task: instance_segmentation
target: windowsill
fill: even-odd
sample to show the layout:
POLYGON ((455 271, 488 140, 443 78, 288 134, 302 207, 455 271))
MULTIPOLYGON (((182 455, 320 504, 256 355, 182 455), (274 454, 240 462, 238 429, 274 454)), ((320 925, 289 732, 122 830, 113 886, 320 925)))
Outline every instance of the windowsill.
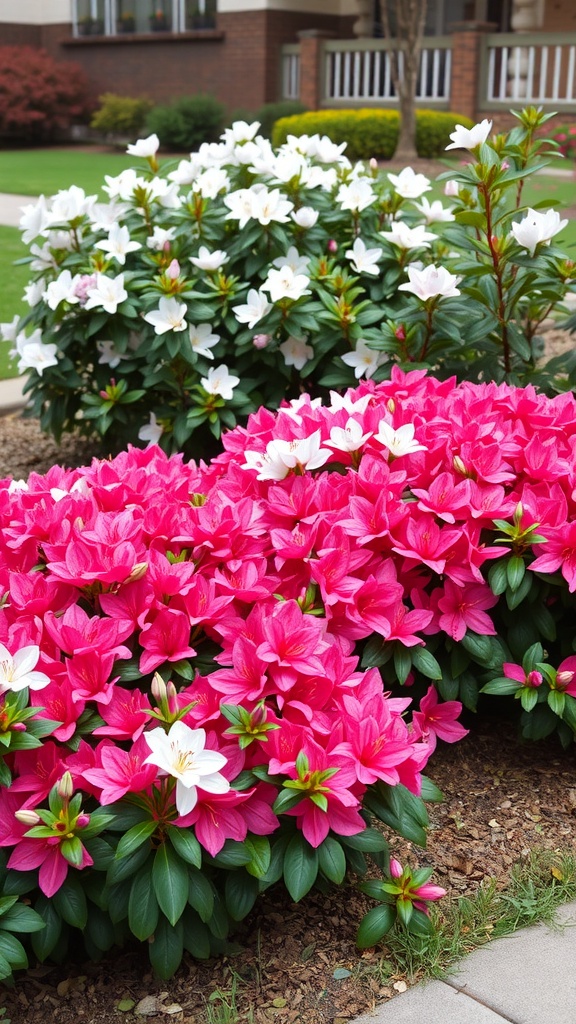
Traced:
POLYGON ((180 43, 202 41, 216 41, 223 40, 226 34, 223 30, 215 29, 200 29, 175 33, 170 31, 132 32, 124 32, 113 35, 88 35, 70 36, 61 40, 61 45, 70 47, 91 45, 95 44, 100 45, 123 45, 133 43, 155 44, 161 42, 180 43))

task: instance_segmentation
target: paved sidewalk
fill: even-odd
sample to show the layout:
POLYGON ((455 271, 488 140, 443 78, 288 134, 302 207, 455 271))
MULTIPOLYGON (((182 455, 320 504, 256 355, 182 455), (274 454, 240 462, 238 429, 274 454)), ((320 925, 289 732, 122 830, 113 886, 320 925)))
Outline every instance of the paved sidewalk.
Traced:
POLYGON ((576 902, 559 907, 556 918, 559 927, 551 928, 541 924, 518 931, 505 938, 494 941, 470 954, 446 980, 420 984, 376 1009, 374 1013, 358 1018, 350 1024, 444 1024, 576 1024, 576 902))
POLYGON ((37 197, 11 194, 0 193, 0 226, 18 227, 22 214, 22 207, 36 203, 37 197))
POLYGON ((25 375, 21 377, 0 380, 0 417, 14 412, 24 407, 26 403, 26 396, 23 395, 23 388, 28 379, 25 375))

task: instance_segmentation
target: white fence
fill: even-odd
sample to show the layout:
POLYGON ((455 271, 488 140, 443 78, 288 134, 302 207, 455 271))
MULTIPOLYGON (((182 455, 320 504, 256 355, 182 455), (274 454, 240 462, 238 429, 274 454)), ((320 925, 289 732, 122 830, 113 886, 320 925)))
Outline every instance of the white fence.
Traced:
POLYGON ((549 103, 562 108, 571 107, 576 109, 576 33, 560 36, 546 34, 544 43, 542 35, 526 35, 502 34, 486 36, 486 64, 484 96, 488 104, 516 102, 549 103))
POLYGON ((281 73, 282 77, 281 86, 281 99, 299 100, 300 96, 300 48, 298 44, 293 45, 285 45, 282 47, 281 66, 281 73))
MULTIPOLYGON (((324 48, 324 101, 337 104, 341 102, 352 105, 366 102, 392 104, 399 102, 393 87, 390 50, 394 47, 388 40, 326 41, 324 48)), ((449 37, 431 37, 426 39, 421 52, 416 97, 417 102, 445 106, 449 105, 451 76, 451 45, 449 37)), ((401 50, 398 55, 400 77, 403 69, 403 55, 401 50)))

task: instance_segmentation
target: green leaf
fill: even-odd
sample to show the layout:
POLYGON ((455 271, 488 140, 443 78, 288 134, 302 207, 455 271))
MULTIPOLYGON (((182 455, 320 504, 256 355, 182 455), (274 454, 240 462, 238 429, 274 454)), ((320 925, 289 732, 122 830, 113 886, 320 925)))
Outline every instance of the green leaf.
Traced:
POLYGON ((381 940, 392 927, 396 919, 396 915, 395 908, 389 904, 383 904, 373 908, 364 916, 361 922, 357 933, 356 942, 358 948, 363 949, 373 946, 381 940))
POLYGON ((565 694, 565 704, 563 714, 563 719, 574 733, 576 733, 576 698, 568 694, 565 694))
POLYGON ((44 928, 44 922, 40 915, 31 908, 23 904, 17 904, 8 910, 2 917, 0 924, 0 928, 19 933, 31 933, 39 931, 44 928))
POLYGON ((259 879, 265 876, 269 868, 271 860, 271 851, 270 842, 267 836, 248 835, 244 842, 245 849, 252 855, 250 860, 246 865, 246 869, 249 874, 259 879))
POLYGON ((522 684, 518 681, 513 680, 506 677, 498 677, 488 682, 481 688, 480 692, 483 693, 498 695, 514 695, 522 684))
POLYGON ((214 911, 214 889, 204 874, 196 868, 190 867, 188 873, 188 903, 196 910, 203 922, 209 922, 214 911))
POLYGON ((445 798, 442 792, 428 776, 421 775, 421 797, 425 802, 436 803, 443 802, 445 798))
POLYGON ((31 944, 35 956, 42 962, 50 955, 56 946, 60 937, 62 929, 62 920, 56 909, 48 899, 42 895, 36 900, 35 909, 44 922, 44 928, 32 935, 31 944))
POLYGON ((431 935, 434 933, 434 926, 428 915, 414 907, 408 927, 408 931, 412 934, 423 937, 431 935))
POLYGON ((113 886, 129 877, 137 872, 143 865, 151 854, 151 851, 148 845, 143 845, 130 854, 120 860, 114 860, 109 869, 107 875, 107 881, 110 886, 113 886))
POLYGON ((250 853, 241 842, 231 840, 227 840, 222 848, 219 852, 213 859, 215 865, 219 867, 229 868, 233 868, 245 866, 250 861, 251 857, 250 853))
POLYGON ((394 666, 398 682, 402 685, 406 682, 412 666, 412 650, 408 651, 399 641, 395 645, 393 658, 394 666))
POLYGON ((177 970, 181 962, 183 953, 183 923, 179 920, 174 926, 164 916, 161 916, 154 934, 154 939, 149 945, 149 955, 151 964, 156 974, 163 980, 169 980, 177 970))
POLYGON ((259 892, 258 879, 241 869, 229 872, 226 878, 224 893, 227 911, 233 920, 240 921, 244 919, 253 907, 259 892))
POLYGON ((442 670, 436 658, 424 647, 418 646, 414 646, 411 650, 411 655, 412 663, 416 669, 428 678, 434 680, 438 680, 442 678, 442 670))
POLYGON ((346 858, 344 850, 341 844, 333 836, 327 836, 318 848, 319 862, 319 866, 320 870, 328 880, 336 884, 342 883, 346 874, 346 858))
POLYGON ((506 569, 508 585, 513 592, 517 590, 524 578, 526 567, 523 558, 513 555, 508 560, 506 569))
POLYGON ((24 948, 21 942, 14 936, 9 933, 0 931, 0 955, 6 959, 14 970, 24 969, 28 967, 28 959, 24 948))
POLYGON ((292 837, 285 852, 283 876, 286 887, 294 902, 298 902, 312 887, 317 877, 319 862, 318 852, 308 843, 302 835, 298 833, 292 837))
POLYGON ((115 943, 115 929, 108 913, 97 906, 91 905, 90 911, 84 935, 88 937, 97 949, 105 953, 112 948, 115 943))
POLYGON ((523 709, 527 712, 531 712, 538 702, 538 692, 536 688, 532 687, 522 687, 520 693, 520 699, 523 709))
POLYGON ((183 862, 173 848, 165 843, 157 849, 152 866, 152 879, 154 891, 160 908, 171 924, 175 925, 181 916, 188 900, 189 885, 187 864, 183 862))
POLYGON ((340 841, 346 846, 364 852, 372 852, 385 851, 389 848, 386 840, 380 831, 374 828, 367 828, 363 831, 352 835, 340 837, 340 841))
POLYGON ((500 595, 504 593, 508 585, 507 564, 505 560, 499 560, 492 565, 488 573, 488 581, 492 590, 495 595, 500 595))
POLYGON ((390 786, 384 783, 379 783, 367 791, 364 800, 365 807, 397 832, 401 836, 422 847, 426 847, 426 834, 425 827, 428 823, 428 815, 423 801, 401 785, 390 786))
POLYGON ((167 830, 168 837, 175 850, 181 859, 194 866, 200 869, 202 862, 202 849, 191 829, 187 829, 169 826, 167 830))
POLYGON ((565 706, 565 693, 556 690, 552 690, 548 693, 547 702, 553 712, 560 717, 563 717, 565 706))
POLYGON ((52 898, 53 905, 64 921, 76 928, 83 929, 86 925, 88 914, 88 909, 85 894, 80 881, 74 874, 69 873, 64 883, 52 898))
POLYGON ((132 882, 128 906, 128 922, 131 931, 140 941, 144 941, 150 937, 155 930, 159 917, 159 909, 152 881, 152 869, 151 865, 143 868, 137 873, 132 882))

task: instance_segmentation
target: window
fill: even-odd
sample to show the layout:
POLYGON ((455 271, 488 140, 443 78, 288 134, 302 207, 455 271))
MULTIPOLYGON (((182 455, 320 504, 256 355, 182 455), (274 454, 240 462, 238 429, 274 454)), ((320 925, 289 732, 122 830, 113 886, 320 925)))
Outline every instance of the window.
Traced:
POLYGON ((182 32, 216 28, 217 0, 73 0, 73 30, 75 36, 98 35, 114 35, 130 33, 182 32))

